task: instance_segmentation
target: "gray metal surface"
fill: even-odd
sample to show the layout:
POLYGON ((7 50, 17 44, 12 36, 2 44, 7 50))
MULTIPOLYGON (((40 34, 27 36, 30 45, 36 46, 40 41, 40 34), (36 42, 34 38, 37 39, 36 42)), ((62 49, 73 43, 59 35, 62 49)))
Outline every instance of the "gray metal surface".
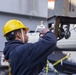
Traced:
POLYGON ((48 17, 48 0, 0 0, 0 11, 13 13, 20 14, 29 15, 41 17, 48 17))

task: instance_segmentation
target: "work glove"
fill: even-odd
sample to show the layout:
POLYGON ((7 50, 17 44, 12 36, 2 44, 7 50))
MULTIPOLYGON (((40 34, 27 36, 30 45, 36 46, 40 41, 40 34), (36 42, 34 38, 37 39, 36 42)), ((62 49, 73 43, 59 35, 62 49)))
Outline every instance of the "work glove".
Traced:
POLYGON ((50 31, 50 29, 48 28, 44 28, 46 29, 42 29, 40 32, 40 35, 39 33, 40 38, 43 38, 46 33, 50 31))

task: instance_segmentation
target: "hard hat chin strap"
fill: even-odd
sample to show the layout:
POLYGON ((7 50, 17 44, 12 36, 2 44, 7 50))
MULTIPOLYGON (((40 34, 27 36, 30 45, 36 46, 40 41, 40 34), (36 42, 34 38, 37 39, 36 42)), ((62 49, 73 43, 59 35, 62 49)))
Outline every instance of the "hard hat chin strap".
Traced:
POLYGON ((25 42, 24 39, 23 29, 21 29, 22 37, 23 44, 25 42))

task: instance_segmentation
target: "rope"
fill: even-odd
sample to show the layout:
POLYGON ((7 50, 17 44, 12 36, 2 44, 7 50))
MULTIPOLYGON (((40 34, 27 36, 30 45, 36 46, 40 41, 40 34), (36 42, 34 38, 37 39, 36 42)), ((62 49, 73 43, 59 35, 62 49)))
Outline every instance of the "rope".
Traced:
MULTIPOLYGON (((51 65, 54 66, 55 66, 62 61, 68 58, 71 54, 70 52, 69 54, 68 54, 64 57, 60 59, 56 62, 53 64, 51 65)), ((49 61, 47 59, 46 70, 46 75, 48 75, 49 65, 49 61)), ((58 72, 54 67, 54 72, 58 73, 58 72)))

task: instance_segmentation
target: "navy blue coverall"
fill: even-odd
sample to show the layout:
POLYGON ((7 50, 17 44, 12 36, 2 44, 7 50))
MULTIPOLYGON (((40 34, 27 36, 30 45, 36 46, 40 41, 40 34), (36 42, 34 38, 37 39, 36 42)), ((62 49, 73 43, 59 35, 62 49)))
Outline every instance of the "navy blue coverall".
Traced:
POLYGON ((52 53, 55 49, 57 39, 56 38, 55 34, 49 31, 49 32, 46 33, 42 39, 35 43, 27 43, 25 44, 18 40, 14 40, 6 43, 5 45, 4 52, 5 58, 6 60, 10 60, 11 71, 12 75, 38 75, 41 71, 44 66, 45 66, 45 62, 48 55, 52 53))

